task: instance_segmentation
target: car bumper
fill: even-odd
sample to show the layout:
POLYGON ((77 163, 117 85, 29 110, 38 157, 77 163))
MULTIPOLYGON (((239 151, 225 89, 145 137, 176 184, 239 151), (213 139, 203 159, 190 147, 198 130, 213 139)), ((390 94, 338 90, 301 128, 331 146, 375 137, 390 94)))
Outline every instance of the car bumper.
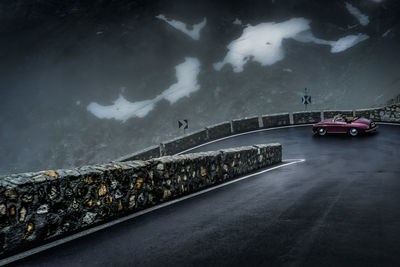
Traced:
POLYGON ((377 130, 378 126, 375 126, 375 127, 365 130, 365 132, 372 132, 377 130))

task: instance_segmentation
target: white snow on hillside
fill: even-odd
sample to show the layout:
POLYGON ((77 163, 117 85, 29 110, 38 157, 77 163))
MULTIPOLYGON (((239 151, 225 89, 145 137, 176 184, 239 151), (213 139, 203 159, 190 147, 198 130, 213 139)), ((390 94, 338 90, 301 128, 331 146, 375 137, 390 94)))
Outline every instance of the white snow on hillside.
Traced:
POLYGON ((331 46, 331 48, 330 52, 333 53, 337 53, 342 52, 365 40, 366 40, 370 37, 369 36, 364 34, 353 35, 349 35, 341 38, 336 41, 331 41, 320 39, 314 36, 310 31, 306 31, 294 37, 294 39, 300 42, 311 42, 322 45, 327 45, 331 46))
POLYGON ((369 24, 369 17, 366 15, 362 14, 360 10, 352 5, 350 3, 346 2, 346 7, 350 14, 351 14, 359 21, 361 25, 365 26, 369 24))
POLYGON ((330 44, 332 48, 331 49, 331 53, 336 53, 344 51, 353 46, 369 38, 369 36, 364 34, 360 34, 356 35, 351 35, 341 38, 337 41, 330 44))
POLYGON ((391 31, 393 29, 389 29, 383 33, 382 36, 383 37, 387 37, 391 31))
POLYGON ((284 53, 282 46, 282 39, 291 38, 300 42, 308 43, 311 42, 322 45, 327 45, 331 46, 331 53, 336 53, 341 52, 369 38, 369 36, 364 34, 352 35, 347 36, 335 41, 324 40, 316 37, 312 34, 309 25, 311 21, 301 18, 294 18, 287 21, 279 23, 262 23, 255 26, 248 25, 243 31, 243 34, 237 39, 231 42, 228 46, 228 52, 223 60, 214 64, 214 69, 218 71, 227 64, 232 64, 234 73, 243 71, 243 67, 247 62, 252 61, 259 62, 262 66, 271 65, 283 59, 284 53))
POLYGON ((200 86, 197 82, 197 77, 200 71, 200 62, 195 58, 189 58, 185 58, 185 62, 175 67, 176 70, 177 82, 164 91, 161 95, 162 98, 168 100, 172 105, 181 98, 189 96, 192 93, 199 90, 200 86))
POLYGON ((283 38, 290 38, 296 36, 298 33, 309 29, 309 25, 310 21, 303 18, 294 18, 287 21, 279 23, 262 23, 255 26, 248 25, 243 31, 243 33, 241 37, 231 42, 228 46, 229 51, 222 62, 214 63, 214 69, 219 70, 226 64, 232 64, 234 72, 239 72, 243 71, 243 67, 248 61, 252 60, 258 62, 263 66, 267 65, 271 65, 284 58, 284 52, 281 46, 283 38))
POLYGON ((141 118, 146 116, 154 107, 154 105, 157 101, 152 100, 148 100, 135 102, 131 102, 127 100, 120 94, 118 98, 113 105, 105 106, 93 102, 88 105, 87 110, 97 117, 101 119, 113 119, 120 120, 124 122, 132 117, 136 117, 141 118))
POLYGON ((293 39, 300 42, 307 43, 311 42, 316 44, 325 45, 331 45, 335 42, 334 41, 330 41, 318 38, 314 36, 310 30, 307 30, 294 36, 293 39))
POLYGON ((127 100, 120 94, 117 100, 112 105, 104 106, 94 102, 90 103, 87 107, 87 110, 100 119, 115 119, 124 122, 131 118, 135 117, 142 118, 146 116, 150 111, 154 109, 155 104, 164 99, 173 104, 183 97, 187 97, 192 93, 200 89, 200 86, 197 81, 197 77, 200 71, 200 62, 195 58, 186 57, 184 62, 175 67, 176 71, 177 82, 164 91, 159 95, 152 99, 143 101, 131 102, 127 100))
POLYGON ((200 38, 200 31, 206 26, 207 20, 205 17, 202 22, 193 25, 191 30, 189 30, 186 24, 180 21, 175 20, 166 18, 165 15, 159 14, 161 15, 156 16, 156 18, 157 18, 164 21, 176 29, 184 33, 190 37, 195 40, 199 40, 200 38))

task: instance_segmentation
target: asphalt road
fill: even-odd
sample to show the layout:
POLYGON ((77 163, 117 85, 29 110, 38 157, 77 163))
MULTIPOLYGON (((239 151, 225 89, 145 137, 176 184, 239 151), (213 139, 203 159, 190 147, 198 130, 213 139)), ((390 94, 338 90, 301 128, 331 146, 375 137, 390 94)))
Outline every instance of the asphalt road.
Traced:
POLYGON ((283 146, 283 159, 307 159, 302 163, 298 163, 255 176, 157 210, 26 258, 13 264, 19 266, 400 266, 400 126, 381 125, 377 134, 353 138, 343 135, 330 135, 322 137, 313 137, 310 126, 266 131, 243 135, 206 145, 193 151, 206 151, 229 147, 261 143, 280 142, 283 146))

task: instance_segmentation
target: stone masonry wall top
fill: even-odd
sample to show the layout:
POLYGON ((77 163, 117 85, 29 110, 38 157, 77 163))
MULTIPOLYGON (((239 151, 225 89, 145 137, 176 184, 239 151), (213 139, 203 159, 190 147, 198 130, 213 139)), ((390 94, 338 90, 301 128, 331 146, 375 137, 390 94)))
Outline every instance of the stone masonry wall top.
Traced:
POLYGON ((254 116, 256 117, 253 117, 241 119, 232 120, 232 125, 233 131, 234 133, 238 133, 250 131, 260 129, 258 116, 254 116))
POLYGON ((278 114, 263 115, 262 118, 263 124, 263 128, 268 128, 273 127, 290 125, 290 118, 289 113, 276 113, 278 114))
POLYGON ((319 111, 306 111, 302 112, 294 112, 293 114, 293 118, 294 124, 295 124, 316 123, 321 121, 321 112, 319 111))
POLYGON ((228 121, 221 123, 210 126, 205 129, 208 131, 208 138, 209 140, 213 140, 224 137, 229 136, 231 133, 231 123, 228 121))
POLYGON ((207 132, 204 128, 203 130, 198 131, 175 139, 161 144, 161 154, 162 156, 175 154, 184 150, 195 146, 204 143, 208 140, 207 137, 207 132))
POLYGON ((400 121, 400 104, 394 104, 392 105, 380 108, 368 109, 361 109, 355 110, 355 115, 359 117, 364 117, 380 122, 394 122, 399 123, 400 121))

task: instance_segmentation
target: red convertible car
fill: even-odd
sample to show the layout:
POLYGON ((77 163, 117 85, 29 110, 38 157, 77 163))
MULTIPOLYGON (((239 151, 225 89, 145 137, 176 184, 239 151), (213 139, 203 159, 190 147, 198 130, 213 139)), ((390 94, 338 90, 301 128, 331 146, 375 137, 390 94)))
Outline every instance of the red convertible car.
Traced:
POLYGON ((332 118, 326 119, 320 122, 313 125, 313 133, 322 136, 328 133, 347 133, 352 136, 356 136, 361 133, 366 133, 376 131, 377 125, 371 120, 364 118, 360 118, 346 117, 339 114, 332 118))

